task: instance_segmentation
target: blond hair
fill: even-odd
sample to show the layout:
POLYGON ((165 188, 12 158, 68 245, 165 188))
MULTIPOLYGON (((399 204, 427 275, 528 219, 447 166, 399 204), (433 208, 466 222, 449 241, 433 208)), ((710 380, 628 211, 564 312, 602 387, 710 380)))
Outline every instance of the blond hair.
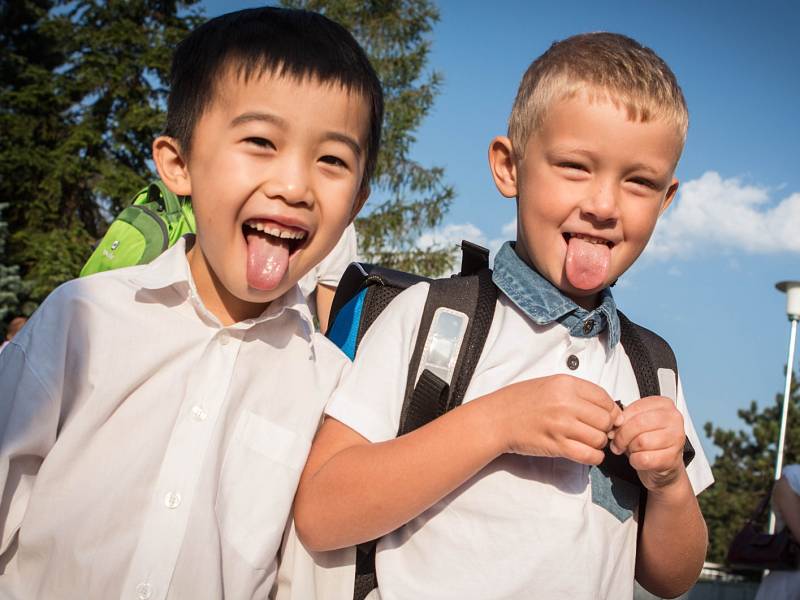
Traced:
POLYGON ((682 148, 688 127, 688 112, 683 94, 671 69, 654 51, 623 35, 603 32, 576 35, 555 43, 529 66, 521 81, 509 120, 508 133, 517 159, 522 158, 528 139, 542 124, 546 111, 553 101, 572 97, 582 91, 588 92, 592 98, 603 97, 626 108, 630 119, 644 122, 661 119, 674 124, 680 137, 682 148))

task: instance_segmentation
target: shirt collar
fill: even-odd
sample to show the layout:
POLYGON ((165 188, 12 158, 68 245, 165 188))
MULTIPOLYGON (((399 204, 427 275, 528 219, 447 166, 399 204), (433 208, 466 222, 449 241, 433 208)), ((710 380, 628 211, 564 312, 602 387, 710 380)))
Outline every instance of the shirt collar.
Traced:
POLYGON ((513 242, 506 242, 501 248, 494 261, 493 272, 493 281, 509 298, 513 303, 538 325, 545 325, 556 322, 567 328, 573 337, 593 337, 608 329, 608 348, 613 348, 620 340, 620 325, 615 303, 610 289, 606 288, 600 292, 601 303, 596 309, 589 311, 579 306, 571 299, 566 296, 548 280, 524 262, 515 252, 513 242))
MULTIPOLYGON (((216 318, 203 304, 197 292, 186 255, 187 251, 191 249, 195 241, 195 235, 189 234, 179 239, 174 245, 156 258, 133 278, 132 282, 144 289, 155 290, 173 287, 185 296, 204 319, 221 326, 216 318)), ((313 317, 302 292, 297 284, 281 296, 270 303, 260 316, 231 325, 231 329, 247 329, 257 324, 280 317, 288 311, 295 313, 304 324, 305 336, 311 343, 315 329, 313 317)))

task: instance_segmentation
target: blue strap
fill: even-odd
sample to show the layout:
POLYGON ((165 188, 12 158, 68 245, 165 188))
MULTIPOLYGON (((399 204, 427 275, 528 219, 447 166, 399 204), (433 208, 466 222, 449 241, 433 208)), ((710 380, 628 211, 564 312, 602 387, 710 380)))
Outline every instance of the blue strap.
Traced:
POLYGON ((348 301, 337 314, 328 334, 329 339, 335 343, 352 361, 355 356, 358 331, 360 321, 367 289, 365 288, 355 296, 348 301))

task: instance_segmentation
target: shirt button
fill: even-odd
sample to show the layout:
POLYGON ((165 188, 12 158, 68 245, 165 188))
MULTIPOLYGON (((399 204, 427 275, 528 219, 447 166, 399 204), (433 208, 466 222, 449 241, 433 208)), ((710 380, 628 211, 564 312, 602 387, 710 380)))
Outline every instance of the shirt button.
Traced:
POLYGON ((180 505, 181 501, 181 495, 176 492, 168 492, 165 496, 164 503, 167 508, 174 509, 180 505))
POLYGON ((228 331, 224 330, 219 334, 219 340, 220 344, 224 346, 228 344, 230 340, 230 334, 228 331))
POLYGON ((569 369, 574 371, 575 370, 579 367, 579 361, 578 357, 574 355, 570 355, 567 359, 566 364, 569 369))
POLYGON ((585 321, 583 325, 583 332, 585 335, 589 335, 592 331, 594 327, 595 323, 592 319, 588 319, 590 320, 585 321))
POLYGON ((136 586, 136 592, 138 600, 148 600, 152 595, 152 588, 150 584, 146 583, 141 583, 136 586))
POLYGON ((199 422, 205 421, 208 415, 207 413, 201 406, 195 405, 191 410, 192 417, 196 421, 201 421, 199 422))

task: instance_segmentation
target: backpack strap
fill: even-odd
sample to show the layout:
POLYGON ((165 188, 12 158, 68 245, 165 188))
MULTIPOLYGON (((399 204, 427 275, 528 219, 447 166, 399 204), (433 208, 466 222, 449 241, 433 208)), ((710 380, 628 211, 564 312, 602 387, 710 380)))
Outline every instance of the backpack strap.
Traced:
MULTIPOLYGON (((618 311, 621 328, 621 342, 630 360, 641 396, 644 397, 662 394, 658 373, 658 369, 671 369, 676 378, 676 387, 678 370, 675 355, 668 343, 662 338, 653 332, 630 321, 622 312, 618 311)), ((696 453, 690 441, 686 439, 684 446, 683 457, 684 465, 688 466, 696 453)))
MULTIPOLYGON (((658 369, 670 369, 674 373, 677 387, 677 362, 673 351, 665 340, 653 332, 634 323, 618 310, 621 329, 620 341, 631 363, 641 397, 661 395, 661 387, 658 375, 658 369)), ((611 473, 638 485, 641 491, 639 501, 639 523, 637 541, 643 530, 646 510, 647 491, 641 483, 636 472, 630 465, 625 455, 614 455, 607 446, 605 450, 605 458, 599 468, 607 474, 611 473)), ((683 462, 686 467, 695 456, 695 451, 690 441, 686 437, 683 452, 683 462)))
MULTIPOLYGON (((398 436, 413 431, 461 404, 481 354, 493 319, 498 291, 492 280, 488 264, 488 250, 465 241, 462 244, 462 266, 460 274, 449 279, 432 280, 421 319, 415 347, 410 362, 405 398, 401 413, 398 436), (426 367, 417 378, 420 365, 437 312, 441 307, 467 315, 467 322, 453 370, 452 379, 449 383, 426 367)), ((353 600, 364 600, 371 590, 377 587, 375 560, 377 539, 357 546, 353 600)))
POLYGON ((424 425, 448 411, 460 405, 480 357, 493 318, 497 296, 497 289, 492 282, 490 269, 486 266, 476 274, 432 281, 422 316, 416 344, 409 366, 405 398, 401 414, 398 435, 402 435, 424 425), (453 372, 452 382, 448 382, 425 367, 419 374, 422 355, 427 346, 431 326, 438 309, 443 307, 451 309, 467 316, 468 320, 453 372))
POLYGON ((174 193, 164 184, 162 180, 158 179, 149 184, 147 188, 147 201, 155 203, 163 208, 168 220, 179 218, 182 211, 182 205, 186 198, 185 196, 179 197, 174 193))

